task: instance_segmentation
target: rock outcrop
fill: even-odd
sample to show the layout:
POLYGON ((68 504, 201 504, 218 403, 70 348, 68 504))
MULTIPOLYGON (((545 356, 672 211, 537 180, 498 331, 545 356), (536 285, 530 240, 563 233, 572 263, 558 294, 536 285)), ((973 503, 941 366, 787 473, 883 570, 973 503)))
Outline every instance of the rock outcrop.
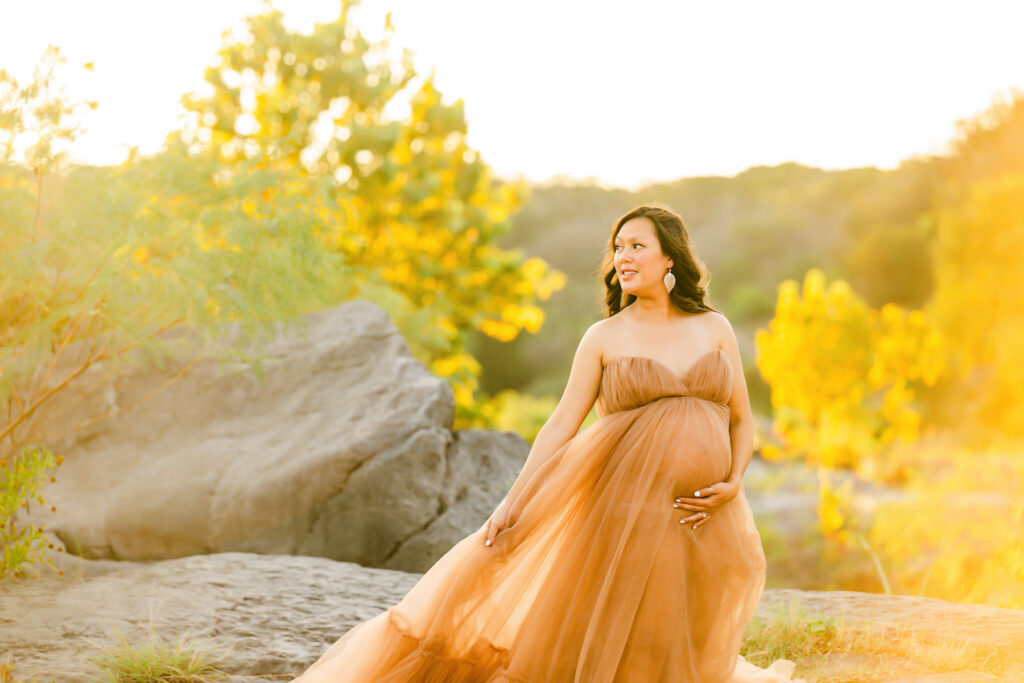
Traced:
POLYGON ((264 348, 263 383, 246 363, 226 365, 202 354, 179 353, 161 371, 142 364, 130 372, 97 366, 63 397, 62 419, 88 424, 57 445, 66 460, 42 496, 58 510, 33 508, 31 520, 53 532, 70 553, 90 558, 153 560, 220 552, 312 555, 410 571, 426 571, 450 546, 479 527, 504 496, 530 451, 527 442, 515 433, 484 430, 451 431, 455 403, 450 386, 411 355, 407 343, 382 309, 363 300, 307 316, 264 348))
MULTIPOLYGON (((322 558, 234 553, 202 555, 150 563, 89 560, 57 553, 64 575, 59 577, 44 565, 41 577, 0 582, 0 652, 13 663, 16 680, 51 680, 74 683, 96 680, 101 672, 89 659, 121 644, 118 634, 135 644, 149 643, 151 629, 170 644, 180 637, 197 648, 227 655, 219 666, 237 683, 252 683, 297 675, 349 628, 398 602, 421 575, 366 567, 322 558)), ((829 616, 883 631, 913 629, 917 637, 950 644, 966 637, 994 652, 994 661, 1004 662, 999 675, 974 671, 934 673, 913 662, 891 662, 877 668, 905 673, 856 680, 963 683, 967 681, 1024 681, 1024 610, 953 604, 936 599, 851 592, 798 591, 765 590, 757 614, 763 617, 794 599, 807 614, 829 616)))

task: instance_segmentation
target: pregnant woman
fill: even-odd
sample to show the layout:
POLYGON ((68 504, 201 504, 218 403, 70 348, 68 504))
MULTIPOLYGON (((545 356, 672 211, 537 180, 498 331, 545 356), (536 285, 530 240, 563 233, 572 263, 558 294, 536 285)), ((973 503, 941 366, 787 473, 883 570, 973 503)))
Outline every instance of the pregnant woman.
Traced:
POLYGON ((449 550, 396 605, 345 632, 298 680, 304 683, 758 683, 792 681, 793 663, 782 658, 763 670, 739 655, 743 633, 764 588, 766 556, 740 481, 752 455, 752 420, 737 342, 729 321, 706 303, 705 270, 695 254, 682 218, 658 203, 639 206, 621 217, 612 228, 604 268, 607 316, 587 329, 576 351, 565 391, 552 415, 536 437, 525 466, 506 497, 484 524, 449 550), (598 420, 579 433, 578 429, 596 401, 598 420))

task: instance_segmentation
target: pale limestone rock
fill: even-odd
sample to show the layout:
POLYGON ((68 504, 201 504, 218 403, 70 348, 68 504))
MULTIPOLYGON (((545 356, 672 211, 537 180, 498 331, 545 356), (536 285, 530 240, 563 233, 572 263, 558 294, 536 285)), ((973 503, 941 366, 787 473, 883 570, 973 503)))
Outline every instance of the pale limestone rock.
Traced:
POLYGON ((450 386, 411 355, 406 342, 382 309, 363 300, 305 316, 305 326, 278 335, 266 350, 263 384, 246 365, 223 366, 202 353, 193 364, 185 331, 170 335, 181 349, 163 371, 145 367, 118 373, 99 367, 90 370, 90 380, 64 396, 52 412, 71 422, 93 419, 89 426, 56 443, 67 460, 42 492, 50 508, 33 509, 31 520, 52 530, 71 553, 91 558, 150 560, 228 551, 322 556, 369 565, 423 571, 459 539, 481 526, 504 496, 529 453, 529 444, 514 432, 451 431, 455 403, 450 386), (148 400, 134 405, 192 362, 184 376, 148 400), (97 420, 111 405, 117 409, 112 418, 97 420))
MULTIPOLYGON (((120 645, 115 628, 132 642, 146 642, 151 626, 167 642, 179 636, 216 652, 230 652, 220 666, 238 682, 255 683, 262 676, 300 673, 349 628, 398 602, 421 575, 312 557, 234 553, 200 555, 149 563, 83 559, 56 553, 65 574, 57 577, 48 567, 40 567, 42 576, 0 583, 0 651, 14 663, 16 680, 52 680, 68 683, 95 681, 100 671, 87 661, 105 648, 120 645)), ((848 624, 871 625, 875 628, 913 628, 918 634, 939 639, 966 636, 998 651, 1000 657, 1013 663, 999 676, 967 671, 937 675, 918 672, 897 681, 960 683, 985 680, 1020 681, 1024 666, 1024 610, 953 604, 936 599, 839 591, 766 590, 758 607, 758 614, 767 615, 779 605, 795 599, 806 613, 845 618, 848 624)))

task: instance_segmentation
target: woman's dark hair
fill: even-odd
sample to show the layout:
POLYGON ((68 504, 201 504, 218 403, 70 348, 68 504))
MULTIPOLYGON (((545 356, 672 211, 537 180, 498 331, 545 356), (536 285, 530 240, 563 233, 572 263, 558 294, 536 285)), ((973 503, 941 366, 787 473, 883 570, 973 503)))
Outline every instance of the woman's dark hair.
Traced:
POLYGON ((676 276, 676 282, 668 297, 676 307, 685 312, 694 313, 717 310, 708 304, 706 300, 711 276, 703 263, 695 254, 688 231, 681 216, 659 201, 638 206, 621 216, 612 228, 607 251, 601 265, 602 278, 606 286, 605 302, 607 309, 606 317, 611 317, 637 298, 628 293, 623 301, 623 293, 614 264, 614 253, 615 239, 623 225, 634 218, 645 217, 651 220, 662 252, 673 260, 671 271, 676 276))

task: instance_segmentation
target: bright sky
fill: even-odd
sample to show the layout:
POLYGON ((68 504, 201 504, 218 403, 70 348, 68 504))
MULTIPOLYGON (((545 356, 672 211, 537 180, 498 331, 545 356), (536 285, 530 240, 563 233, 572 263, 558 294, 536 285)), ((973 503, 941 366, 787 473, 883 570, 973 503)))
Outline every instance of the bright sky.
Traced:
MULTIPOLYGON (((436 81, 447 101, 464 98, 469 124, 468 141, 500 175, 541 181, 560 175, 631 187, 643 182, 706 174, 733 175, 750 166, 795 161, 830 169, 869 165, 890 168, 911 154, 941 151, 954 132, 955 121, 980 112, 1011 87, 1024 88, 1024 4, 1018 0, 924 1, 657 0, 603 3, 592 0, 431 0, 363 0, 354 17, 368 38, 379 37, 385 13, 392 10, 397 44, 415 50, 421 74, 436 68, 436 81)), ((0 0, 0 68, 25 79, 49 42, 58 45, 69 59, 64 73, 77 75, 66 91, 74 98, 99 100, 100 106, 85 118, 86 131, 71 152, 76 159, 98 164, 119 163, 133 144, 146 154, 159 150, 166 134, 179 125, 180 95, 201 88, 204 67, 221 44, 221 32, 260 10, 263 0, 177 0, 171 4, 131 0, 0 0), (89 60, 96 65, 92 73, 76 68, 89 60)), ((291 28, 307 30, 338 15, 338 0, 274 0, 291 28)))

